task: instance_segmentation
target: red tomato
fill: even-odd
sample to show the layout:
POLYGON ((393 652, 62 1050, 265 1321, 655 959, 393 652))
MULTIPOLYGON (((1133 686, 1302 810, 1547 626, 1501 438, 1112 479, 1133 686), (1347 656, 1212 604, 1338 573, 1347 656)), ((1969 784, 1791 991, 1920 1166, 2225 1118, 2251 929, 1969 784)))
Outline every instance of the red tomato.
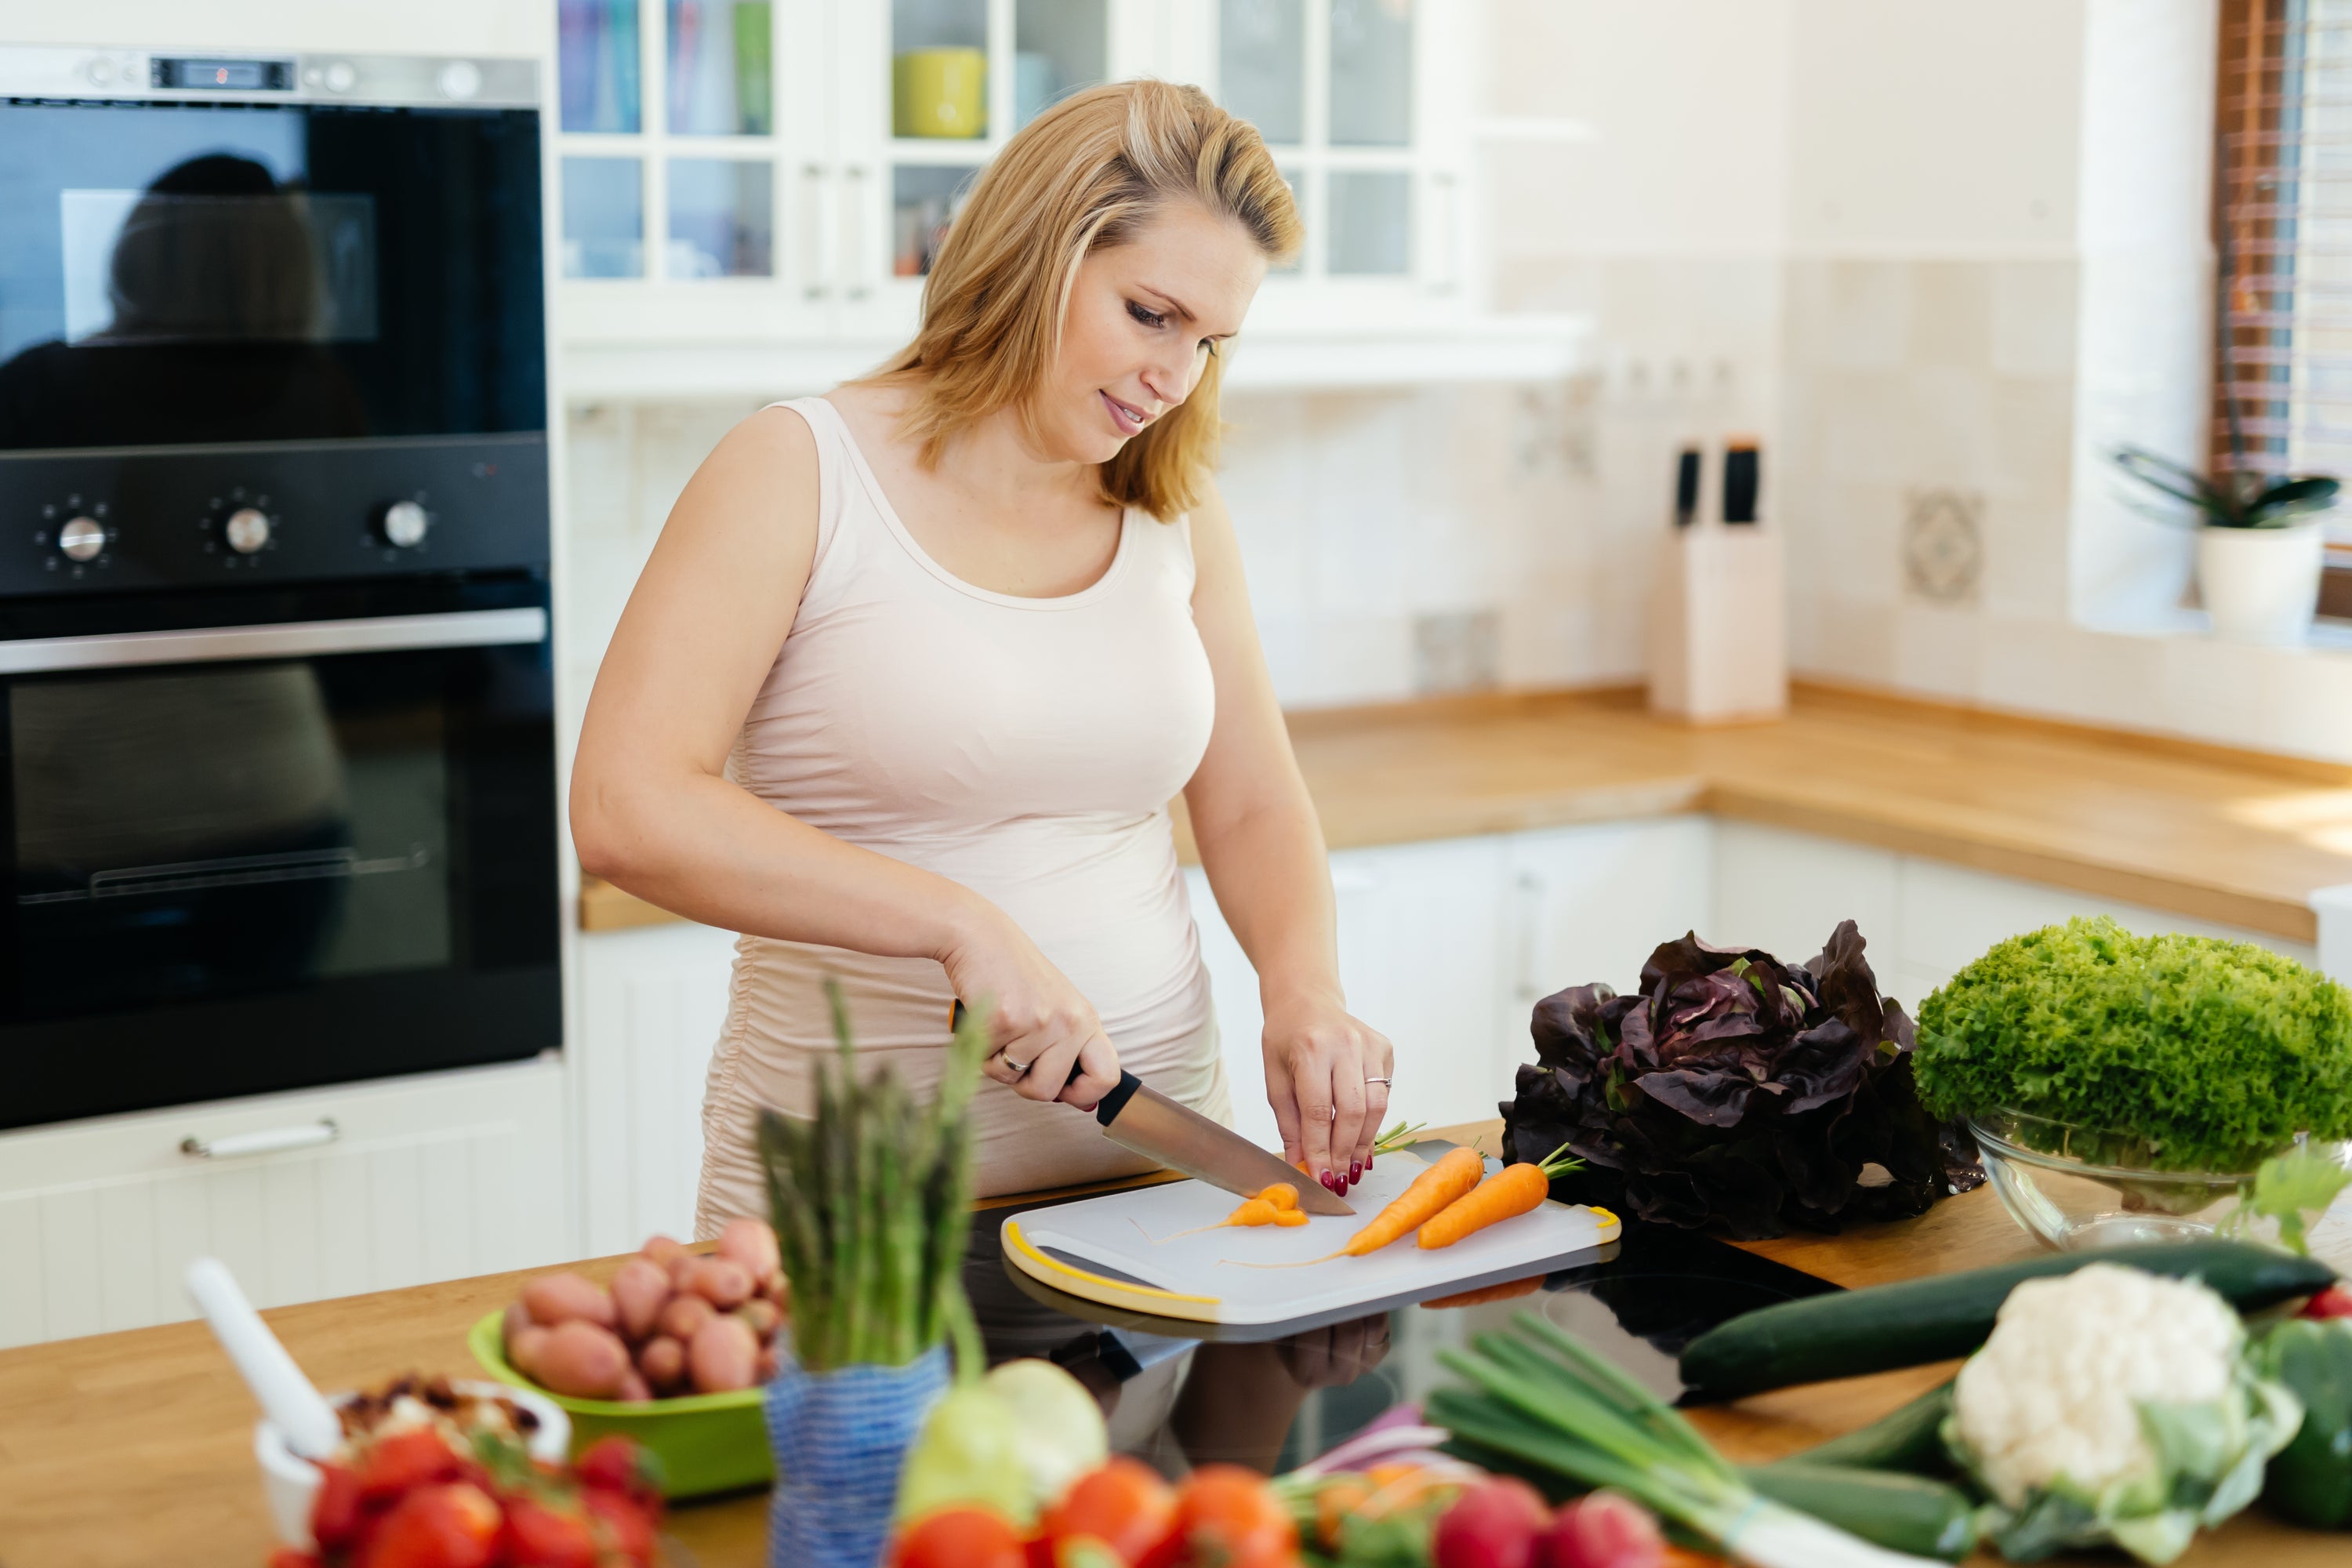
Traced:
POLYGON ((459 1474, 466 1461, 435 1430, 420 1429, 395 1434, 373 1444, 363 1458, 359 1469, 360 1490, 370 1503, 384 1503, 420 1487, 454 1479, 459 1474))
POLYGON ((1099 1539, 1129 1563, 1139 1563, 1170 1535, 1176 1517, 1176 1493, 1151 1468, 1130 1457, 1118 1456, 1076 1480, 1041 1519, 1039 1534, 1051 1543, 1083 1536, 1099 1539))
POLYGON ((2313 1296, 2301 1310, 2299 1315, 2305 1318, 2324 1320, 2352 1317, 2352 1288, 2339 1281, 2313 1296))
POLYGON ((313 1553, 302 1552, 291 1547, 281 1546, 272 1550, 267 1561, 267 1568, 320 1568, 320 1559, 313 1553))
POLYGON ((347 1546, 358 1539, 363 1521, 362 1508, 362 1485, 359 1475, 345 1466, 329 1463, 319 1465, 321 1478, 311 1512, 311 1530, 318 1548, 322 1552, 347 1546))
POLYGON ((1020 1531, 1001 1515, 981 1508, 951 1507, 929 1512, 901 1531, 893 1543, 889 1563, 892 1568, 1026 1568, 1027 1559, 1020 1531))
POLYGON ((1177 1491, 1175 1530, 1149 1560, 1153 1564, 1202 1564, 1203 1568, 1279 1568, 1296 1562, 1298 1539, 1296 1522, 1259 1474, 1235 1465, 1213 1464, 1196 1468, 1177 1491))
POLYGON ((561 1510, 529 1495, 508 1499, 499 1553, 503 1561, 521 1568, 595 1568, 597 1546, 591 1516, 582 1509, 561 1510))
POLYGON ((600 1532, 610 1550, 623 1553, 632 1563, 650 1563, 655 1551, 655 1525, 653 1513, 637 1500, 616 1491, 591 1489, 581 1493, 582 1507, 601 1525, 600 1532))
POLYGON ((406 1495, 386 1514, 362 1554, 362 1568, 487 1568, 496 1556, 502 1523, 499 1506, 478 1489, 464 1482, 424 1487, 406 1495))
POLYGON ((581 1482, 589 1489, 623 1492, 645 1503, 657 1504, 661 1495, 657 1463, 648 1450, 626 1437, 614 1433, 599 1439, 580 1455, 573 1468, 581 1482))

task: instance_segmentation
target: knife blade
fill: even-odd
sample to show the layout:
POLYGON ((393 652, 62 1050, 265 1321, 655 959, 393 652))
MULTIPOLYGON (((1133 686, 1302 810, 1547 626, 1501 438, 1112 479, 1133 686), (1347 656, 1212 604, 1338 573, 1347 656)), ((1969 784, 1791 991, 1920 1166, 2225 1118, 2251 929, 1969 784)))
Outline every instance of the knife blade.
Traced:
MULTIPOLYGON (((1299 1193, 1299 1207, 1309 1214, 1335 1216, 1355 1215, 1353 1206, 1275 1154, 1143 1084, 1134 1073, 1122 1070, 1120 1081, 1095 1108, 1096 1118, 1108 1139, 1166 1167, 1245 1198, 1276 1183, 1287 1183, 1299 1193)), ((967 1009, 959 998, 950 1005, 950 1029, 960 1026, 967 1009)))
POLYGON ((1275 1183, 1286 1182, 1298 1191, 1300 1208, 1312 1215, 1353 1215, 1352 1206, 1268 1151, 1143 1084, 1132 1072, 1122 1071, 1120 1081, 1095 1108, 1096 1119, 1110 1141, 1192 1178, 1247 1198, 1275 1183))

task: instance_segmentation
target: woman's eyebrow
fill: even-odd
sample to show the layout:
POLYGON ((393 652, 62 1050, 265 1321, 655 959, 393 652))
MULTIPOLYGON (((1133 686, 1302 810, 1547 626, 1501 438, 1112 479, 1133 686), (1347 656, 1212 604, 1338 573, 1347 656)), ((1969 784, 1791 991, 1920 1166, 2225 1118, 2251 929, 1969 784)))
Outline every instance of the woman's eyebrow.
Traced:
POLYGON ((1197 321, 1197 317, 1187 306, 1165 291, 1149 284, 1141 284, 1138 286, 1142 291, 1151 294, 1170 308, 1171 311, 1188 321, 1197 321))

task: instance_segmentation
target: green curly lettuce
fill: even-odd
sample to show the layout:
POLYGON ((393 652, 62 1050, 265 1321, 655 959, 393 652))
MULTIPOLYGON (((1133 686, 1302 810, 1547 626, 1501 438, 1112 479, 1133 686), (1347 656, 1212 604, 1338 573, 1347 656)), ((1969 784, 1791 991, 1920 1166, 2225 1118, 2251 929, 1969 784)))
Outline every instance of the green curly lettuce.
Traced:
POLYGON ((2352 1138, 2352 994, 2317 972, 2256 944, 2179 934, 2137 936, 2107 918, 2077 919, 2000 942, 1925 1000, 1918 1014, 1916 1072, 1920 1099, 1937 1117, 1982 1115, 2003 1106, 2059 1121, 2144 1138, 2153 1146, 2155 1169, 2242 1171, 2305 1132, 2325 1139, 2352 1138))

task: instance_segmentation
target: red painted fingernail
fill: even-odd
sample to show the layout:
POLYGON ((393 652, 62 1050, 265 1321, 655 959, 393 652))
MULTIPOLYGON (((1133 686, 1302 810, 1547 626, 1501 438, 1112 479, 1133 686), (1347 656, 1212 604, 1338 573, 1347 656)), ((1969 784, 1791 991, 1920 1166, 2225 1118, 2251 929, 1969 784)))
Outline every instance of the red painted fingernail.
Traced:
POLYGON ((1351 1185, 1361 1179, 1364 1167, 1361 1161, 1353 1159, 1350 1163, 1349 1179, 1351 1185))
POLYGON ((1321 1181, 1326 1187, 1336 1194, 1340 1190, 1338 1184, 1337 1179, 1333 1173, 1327 1169, 1321 1173, 1321 1181))

